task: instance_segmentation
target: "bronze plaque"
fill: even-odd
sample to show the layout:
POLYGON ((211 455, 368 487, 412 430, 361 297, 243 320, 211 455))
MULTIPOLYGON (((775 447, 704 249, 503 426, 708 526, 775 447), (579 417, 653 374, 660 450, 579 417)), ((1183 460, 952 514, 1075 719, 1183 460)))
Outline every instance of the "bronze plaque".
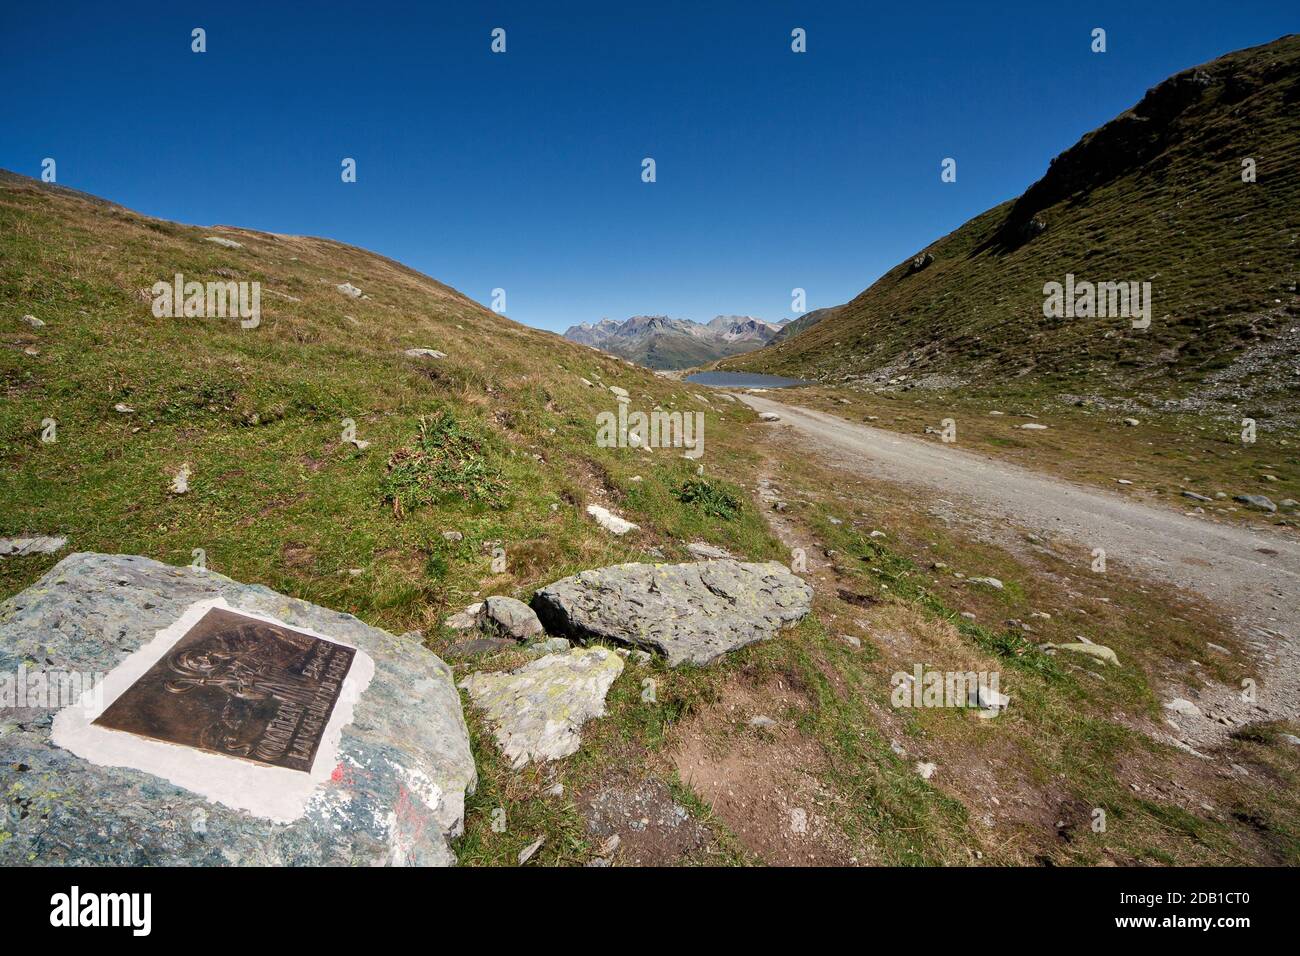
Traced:
POLYGON ((170 650, 92 722, 96 725, 260 763, 309 772, 356 650, 293 629, 220 608, 210 609, 170 650))

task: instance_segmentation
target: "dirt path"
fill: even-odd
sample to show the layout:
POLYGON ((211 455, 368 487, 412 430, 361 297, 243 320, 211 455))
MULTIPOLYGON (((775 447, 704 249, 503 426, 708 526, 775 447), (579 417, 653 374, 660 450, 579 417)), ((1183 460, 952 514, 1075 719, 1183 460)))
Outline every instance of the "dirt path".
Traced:
MULTIPOLYGON (((1085 561, 1095 548, 1105 549, 1108 561, 1144 571, 1149 576, 1201 594, 1232 613, 1241 635, 1261 651, 1260 704, 1271 714, 1297 718, 1300 707, 1300 542, 1269 530, 1255 531, 1152 507, 1052 478, 951 445, 942 445, 851 422, 823 413, 748 394, 734 396, 760 412, 776 412, 782 422, 762 427, 793 430, 792 436, 831 464, 862 475, 937 492, 974 513, 994 517, 1030 531, 1068 537, 1079 543, 1085 561)), ((1244 720, 1255 710, 1224 689, 1218 702, 1244 720)))

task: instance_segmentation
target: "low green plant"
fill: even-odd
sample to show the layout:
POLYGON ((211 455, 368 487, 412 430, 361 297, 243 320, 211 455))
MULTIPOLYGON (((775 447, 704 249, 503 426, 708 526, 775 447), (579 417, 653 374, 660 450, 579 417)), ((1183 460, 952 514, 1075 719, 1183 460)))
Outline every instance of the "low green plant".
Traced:
POLYGON ((384 500, 391 502, 396 516, 423 505, 433 505, 458 498, 471 504, 499 508, 505 505, 506 484, 500 477, 500 469, 490 460, 484 440, 461 424, 449 410, 442 410, 431 416, 421 417, 417 437, 412 445, 398 450, 390 457, 383 483, 384 500))
POLYGON ((733 520, 740 512, 742 505, 738 496, 722 487, 701 478, 690 478, 678 488, 676 494, 679 501, 694 506, 705 514, 725 520, 733 520))

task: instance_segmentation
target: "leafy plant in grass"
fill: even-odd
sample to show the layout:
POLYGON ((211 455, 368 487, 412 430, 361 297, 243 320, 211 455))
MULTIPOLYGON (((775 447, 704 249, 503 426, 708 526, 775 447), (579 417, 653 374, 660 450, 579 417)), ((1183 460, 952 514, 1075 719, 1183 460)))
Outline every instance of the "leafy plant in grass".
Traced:
POLYGON ((421 417, 417 437, 412 445, 394 452, 389 460, 383 484, 384 501, 391 501, 396 517, 422 505, 432 505, 458 499, 471 504, 498 508, 504 506, 506 487, 498 468, 486 455, 484 441, 461 424, 450 411, 442 410, 432 416, 421 417))
POLYGON ((739 497, 719 485, 713 484, 702 478, 690 478, 679 487, 676 494, 679 501, 693 506, 707 515, 730 521, 739 515, 742 506, 739 497))

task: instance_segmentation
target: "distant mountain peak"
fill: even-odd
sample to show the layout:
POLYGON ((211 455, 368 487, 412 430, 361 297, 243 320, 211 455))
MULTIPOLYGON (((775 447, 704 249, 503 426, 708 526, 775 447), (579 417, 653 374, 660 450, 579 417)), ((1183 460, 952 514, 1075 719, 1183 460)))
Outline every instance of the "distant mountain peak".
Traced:
POLYGON ((668 369, 685 368, 759 348, 773 340, 784 324, 768 322, 758 317, 743 315, 719 315, 705 324, 663 315, 636 315, 620 322, 604 319, 594 325, 585 323, 570 327, 564 334, 565 338, 601 349, 651 368, 668 369))

